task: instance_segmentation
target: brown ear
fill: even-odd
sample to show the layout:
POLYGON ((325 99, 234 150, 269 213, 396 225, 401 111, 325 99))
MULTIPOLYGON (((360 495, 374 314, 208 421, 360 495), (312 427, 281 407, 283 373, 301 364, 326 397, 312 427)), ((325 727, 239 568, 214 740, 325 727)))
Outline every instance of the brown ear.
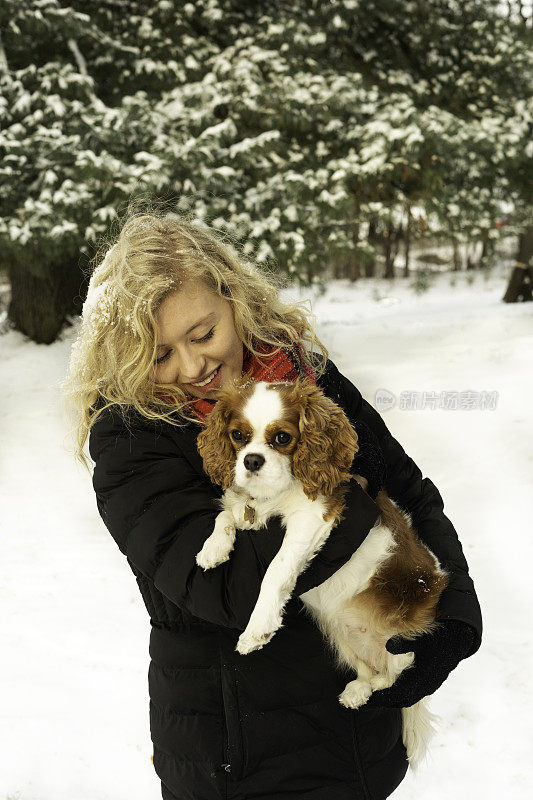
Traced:
POLYGON ((231 381, 220 390, 218 399, 207 418, 206 426, 197 439, 197 446, 203 461, 204 469, 213 483, 218 484, 225 490, 231 486, 234 478, 235 452, 227 434, 228 426, 232 412, 253 389, 253 382, 244 375, 231 381))
POLYGON ((227 428, 231 414, 231 407, 227 397, 220 397, 215 404, 213 409, 208 416, 204 430, 198 435, 197 442, 198 450, 203 460, 204 469, 213 483, 220 485, 224 490, 228 489, 233 481, 233 471, 235 463, 235 453, 227 435, 227 428))
POLYGON ((305 494, 311 499, 316 499, 320 493, 329 496, 337 485, 350 479, 350 470, 355 454, 358 450, 357 435, 343 410, 323 394, 320 388, 309 383, 306 379, 302 380, 298 379, 295 384, 291 393, 292 402, 300 409, 300 440, 294 453, 292 467, 294 476, 301 482, 305 494))

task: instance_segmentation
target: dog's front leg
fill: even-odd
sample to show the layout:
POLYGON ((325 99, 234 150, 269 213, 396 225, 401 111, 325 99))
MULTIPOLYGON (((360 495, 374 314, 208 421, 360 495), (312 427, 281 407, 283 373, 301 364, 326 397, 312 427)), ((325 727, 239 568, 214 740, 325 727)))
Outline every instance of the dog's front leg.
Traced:
POLYGON ((298 577, 325 541, 332 527, 332 523, 323 521, 319 515, 306 512, 295 512, 286 519, 286 533, 281 547, 269 566, 263 579, 258 599, 245 631, 240 635, 236 650, 243 655, 261 648, 269 641, 282 624, 282 614, 284 606, 291 595, 298 577))
POLYGON ((205 570, 215 567, 229 559, 230 554, 233 549, 236 535, 235 522, 232 511, 226 509, 219 513, 216 518, 214 528, 212 533, 205 542, 201 551, 197 554, 196 559, 197 564, 205 570))

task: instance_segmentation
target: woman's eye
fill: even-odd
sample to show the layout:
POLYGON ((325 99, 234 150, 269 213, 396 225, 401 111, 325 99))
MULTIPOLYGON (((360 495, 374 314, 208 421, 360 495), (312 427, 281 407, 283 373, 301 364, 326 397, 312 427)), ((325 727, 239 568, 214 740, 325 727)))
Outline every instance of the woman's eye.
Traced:
POLYGON ((195 340, 197 343, 200 342, 204 342, 213 337, 215 327, 213 327, 205 336, 199 339, 195 340))
POLYGON ((288 444, 291 441, 292 437, 291 435, 285 432, 278 432, 275 437, 275 443, 282 445, 288 444))
POLYGON ((231 431, 231 436, 234 440, 235 441, 239 442, 243 440, 243 435, 240 431, 236 430, 232 430, 234 431, 231 431))
MULTIPOLYGON (((203 337, 194 341, 195 343, 199 343, 207 341, 212 338, 216 326, 212 326, 214 327, 203 337)), ((168 350, 164 355, 157 359, 156 359, 155 363, 158 364, 162 363, 168 359, 171 353, 171 350, 168 350)))
POLYGON ((157 359, 155 363, 158 364, 159 364, 165 361, 169 358, 170 354, 171 351, 169 349, 164 355, 157 359))

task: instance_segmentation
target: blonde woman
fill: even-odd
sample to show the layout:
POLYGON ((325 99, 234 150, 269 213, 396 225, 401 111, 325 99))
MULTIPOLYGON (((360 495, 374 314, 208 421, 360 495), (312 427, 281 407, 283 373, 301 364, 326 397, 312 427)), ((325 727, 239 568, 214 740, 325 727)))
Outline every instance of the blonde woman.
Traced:
MULTIPOLYGON (((401 736, 401 709, 434 692, 460 660, 477 651, 481 637, 480 608, 456 532, 444 514, 440 492, 408 456, 358 390, 337 370, 315 333, 306 308, 279 300, 279 279, 247 262, 216 233, 172 215, 131 215, 92 277, 65 387, 78 413, 78 456, 81 460, 87 438, 94 465, 94 486, 99 512, 137 579, 151 621, 149 685, 154 764, 165 800, 236 798, 342 800, 387 798, 403 779, 408 765, 401 736), (278 518, 271 521, 266 532, 239 531, 231 560, 206 572, 194 560, 212 530, 221 489, 208 481, 196 448, 196 439, 222 385, 245 372, 258 380, 295 380, 299 374, 318 384, 328 396, 343 407, 355 427, 369 431, 368 494, 355 481, 348 495, 345 516, 298 582, 281 630, 267 647, 245 657, 234 649, 253 609, 265 571, 284 537, 278 518), (439 605, 440 631, 417 641, 414 664, 391 689, 374 693, 366 706, 353 712, 337 701, 346 681, 298 596, 324 581, 349 559, 375 522, 380 511, 372 499, 383 481, 390 496, 411 513, 416 529, 452 576, 439 605)), ((412 651, 414 643, 392 640, 387 644, 393 652, 412 651)))

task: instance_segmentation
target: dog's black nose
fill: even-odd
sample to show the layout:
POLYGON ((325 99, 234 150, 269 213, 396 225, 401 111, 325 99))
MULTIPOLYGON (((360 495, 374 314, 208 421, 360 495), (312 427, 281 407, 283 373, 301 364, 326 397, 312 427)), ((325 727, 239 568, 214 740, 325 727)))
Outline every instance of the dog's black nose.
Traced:
POLYGON ((265 461, 265 459, 262 455, 255 453, 247 454, 244 459, 244 464, 245 468, 251 472, 255 472, 258 471, 265 461))

